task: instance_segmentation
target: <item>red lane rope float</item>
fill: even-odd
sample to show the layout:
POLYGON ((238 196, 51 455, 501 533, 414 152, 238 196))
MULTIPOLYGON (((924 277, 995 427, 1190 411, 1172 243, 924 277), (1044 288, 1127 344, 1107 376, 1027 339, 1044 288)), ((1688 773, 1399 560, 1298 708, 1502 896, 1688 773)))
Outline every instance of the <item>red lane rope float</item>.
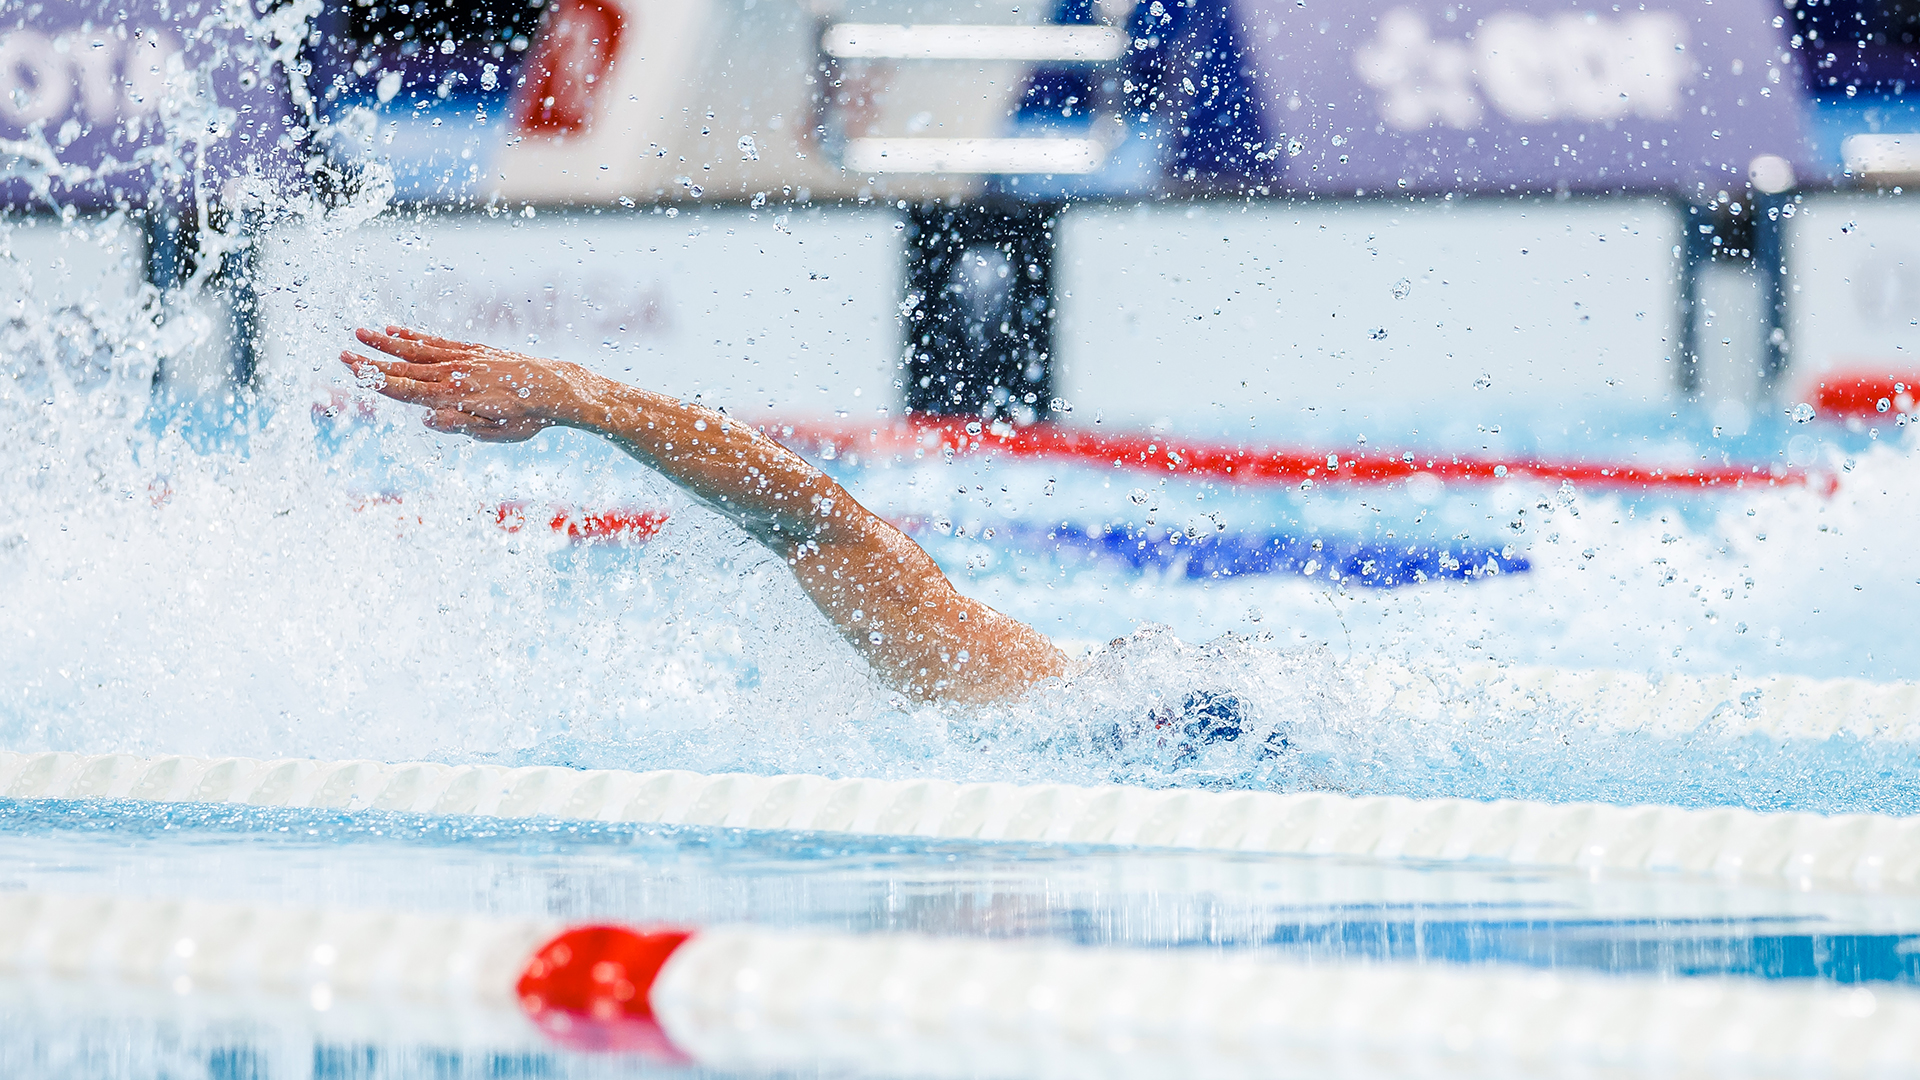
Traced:
POLYGON ((655 1018, 650 996, 653 983, 672 954, 692 935, 690 931, 675 929, 638 930, 616 925, 592 925, 570 928, 541 947, 524 970, 516 986, 517 997, 529 1018, 556 1041, 575 1049, 599 1051, 636 1051, 677 1062, 690 1063, 690 1059, 674 1046, 655 1018))
MULTIPOLYGON (((1104 434, 1047 421, 1022 427, 959 417, 918 416, 862 428, 807 420, 762 424, 760 429, 803 452, 831 450, 830 457, 849 451, 911 455, 916 451, 991 452, 1018 458, 1068 460, 1096 466, 1155 472, 1167 471, 1240 483, 1389 484, 1423 474, 1443 481, 1498 482, 1510 479, 1565 481, 1601 488, 1692 490, 1755 484, 1808 486, 1830 496, 1838 489, 1838 477, 1774 463, 1631 465, 1570 461, 1506 460, 1454 454, 1373 451, 1345 454, 1308 450, 1222 445, 1150 434, 1104 434)), ((1840 376, 1821 384, 1820 408, 1873 415, 1881 397, 1891 393, 1889 408, 1909 409, 1920 375, 1904 382, 1894 376, 1840 376)), ((616 537, 639 529, 639 538, 651 534, 659 525, 629 518, 624 511, 578 515, 553 526, 575 538, 616 537)), ((335 418, 348 408, 340 394, 332 402, 313 405, 315 417, 335 418)), ((502 507, 502 525, 519 506, 502 507)), ((359 410, 367 419, 373 415, 363 402, 359 410)))
POLYGON ((1882 372, 1848 371, 1829 374, 1818 383, 1812 396, 1812 404, 1821 412, 1868 418, 1890 414, 1896 415, 1912 413, 1920 390, 1920 373, 1894 374, 1882 372))
MULTIPOLYGON (((598 510, 589 510, 561 505, 535 505, 522 502, 509 502, 479 511, 484 515, 489 515, 504 532, 517 533, 531 525, 542 525, 574 542, 601 540, 623 542, 643 542, 657 534, 670 518, 664 509, 620 507, 598 510)), ((362 497, 354 509, 363 512, 375 507, 403 507, 405 499, 399 494, 383 493, 362 497)))
POLYGON ((848 452, 910 455, 927 450, 1001 454, 1020 459, 1068 460, 1096 466, 1171 472, 1241 483, 1388 484, 1424 475, 1445 481, 1496 482, 1514 479, 1565 481, 1596 487, 1635 489, 1741 488, 1749 484, 1815 486, 1830 494, 1838 487, 1836 478, 1778 464, 1684 464, 1648 466, 1567 461, 1509 460, 1451 454, 1373 451, 1342 453, 1220 445, 1151 434, 1102 434, 1046 421, 1023 427, 965 419, 929 417, 883 423, 866 429, 803 422, 768 425, 766 431, 803 449, 830 450, 833 457, 848 452))
POLYGON ((555 532, 564 533, 573 541, 595 540, 638 541, 652 537, 665 525, 669 516, 665 510, 622 508, 592 510, 555 506, 533 509, 524 503, 506 503, 495 509, 496 521, 505 532, 518 532, 530 523, 544 518, 548 528, 555 532))

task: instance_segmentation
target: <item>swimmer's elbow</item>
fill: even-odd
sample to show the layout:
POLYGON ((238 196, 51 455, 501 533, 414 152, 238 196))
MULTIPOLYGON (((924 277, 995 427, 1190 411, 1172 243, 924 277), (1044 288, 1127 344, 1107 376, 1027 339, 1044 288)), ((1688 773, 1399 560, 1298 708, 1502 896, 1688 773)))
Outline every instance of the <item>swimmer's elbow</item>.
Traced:
POLYGON ((974 643, 974 647, 946 648, 934 653, 920 655, 893 669, 895 688, 923 701, 978 705, 1002 704, 1022 698, 1037 684, 1067 675, 1071 663, 1065 653, 1039 632, 1015 622, 1021 633, 994 642, 974 643))

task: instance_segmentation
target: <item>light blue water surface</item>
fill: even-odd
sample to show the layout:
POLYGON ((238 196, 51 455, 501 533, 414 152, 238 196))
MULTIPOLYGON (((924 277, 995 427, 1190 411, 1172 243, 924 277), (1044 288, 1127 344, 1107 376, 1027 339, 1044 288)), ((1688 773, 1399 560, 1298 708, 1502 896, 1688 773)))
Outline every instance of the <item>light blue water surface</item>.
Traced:
MULTIPOLYGON (((836 834, 147 803, 0 800, 0 890, 166 897, 279 906, 373 908, 588 921, 731 923, 1248 953, 1311 962, 1383 960, 1667 976, 1718 975, 1878 984, 1920 984, 1920 896, 1810 891, 1689 876, 1518 868, 1495 862, 1456 863, 883 838, 836 834)), ((320 1077, 645 1075, 655 1068, 635 1058, 596 1059, 565 1053, 508 1055, 402 1042, 342 1046, 293 1031, 196 1024, 184 1014, 125 1005, 106 992, 93 1004, 50 1017, 0 993, 0 1069, 5 1075, 308 1076, 320 1077)))

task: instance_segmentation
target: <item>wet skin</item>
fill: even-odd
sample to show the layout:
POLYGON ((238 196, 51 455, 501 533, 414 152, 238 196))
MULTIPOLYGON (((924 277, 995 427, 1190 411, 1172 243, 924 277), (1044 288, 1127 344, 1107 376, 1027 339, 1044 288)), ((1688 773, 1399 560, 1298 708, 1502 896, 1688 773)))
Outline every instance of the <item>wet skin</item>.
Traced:
POLYGON ((427 427, 490 442, 521 442, 549 427, 571 427, 605 439, 657 471, 783 558, 816 606, 889 685, 920 699, 980 703, 1016 698, 1037 681, 1066 672, 1067 658, 1042 633, 957 592, 929 555, 900 531, 857 503, 840 485, 762 432, 706 407, 616 382, 570 363, 533 357, 390 326, 383 332, 359 329, 357 340, 385 357, 343 351, 340 359, 386 397, 427 408, 427 427))

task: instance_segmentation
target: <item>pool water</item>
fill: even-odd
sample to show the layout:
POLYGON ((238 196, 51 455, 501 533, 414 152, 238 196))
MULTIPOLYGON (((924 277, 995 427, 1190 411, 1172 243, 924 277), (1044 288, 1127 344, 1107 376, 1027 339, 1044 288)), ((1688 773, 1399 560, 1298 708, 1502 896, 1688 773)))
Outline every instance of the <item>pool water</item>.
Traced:
MULTIPOLYGON (((0 805, 0 889, 180 898, 277 906, 357 907, 586 921, 729 923, 1244 952, 1321 962, 1388 960, 1424 964, 1499 964, 1558 970, 1666 976, 1732 975, 1884 985, 1920 983, 1920 898, 1734 884, 1675 874, 1600 874, 1473 863, 1135 850, 1090 846, 929 841, 737 830, 117 802, 9 801, 0 805)), ((81 1076, 102 1068, 121 1075, 374 1077, 411 1075, 580 1076, 648 1074, 644 1060, 439 1044, 331 1042, 324 1030, 256 1030, 109 991, 55 1014, 21 1002, 29 986, 0 984, 3 1011, 34 1022, 0 1025, 0 1065, 10 1075, 81 1076)))
MULTIPOLYGON (((444 439, 328 371, 269 372, 247 424, 209 433, 144 401, 144 372, 104 366, 38 368, 32 393, 0 397, 0 438, 28 467, 0 476, 0 747, 18 750, 381 759, 1162 786, 1920 814, 1920 731, 1900 718, 1827 736, 1754 732, 1709 709, 1677 726, 1622 718, 1586 698, 1498 694, 1464 671, 1534 664, 1683 676, 1912 678, 1918 641, 1906 616, 1915 444, 1824 428, 1819 452, 1840 483, 1700 493, 1582 490, 1524 480, 1440 488, 1239 485, 989 455, 834 455, 794 440, 868 505, 909 527, 963 590, 1049 632, 1081 662, 1073 676, 1005 707, 952 709, 906 702, 877 683, 766 552, 626 459, 562 431, 509 450, 444 439), (1292 562, 1218 577, 1181 562, 1118 557, 1093 538, 1170 534, 1285 545, 1292 562), (667 523, 645 542, 574 542, 541 528, 500 529, 500 504, 665 511, 667 523), (1384 587, 1333 554, 1471 551, 1495 569, 1384 587), (1245 729, 1232 741, 1142 738, 1144 717, 1230 697, 1245 729), (1366 672, 1384 663, 1436 688, 1418 711, 1372 692, 1366 672)), ((1492 864, 877 839, 834 835, 134 803, 0 802, 0 888, 317 907, 918 932, 1354 962, 1497 966, 1663 978, 1726 976, 1884 986, 1920 981, 1920 900, 1901 892, 1824 891, 1669 874, 1601 874, 1492 864)), ((35 1076, 336 1077, 653 1075, 672 1066, 417 1030, 355 1035, 286 1011, 219 1013, 106 984, 56 987, 0 979, 0 1072, 35 1076)), ((1640 417, 1642 447, 1712 449, 1695 432, 1640 417)), ((95 328, 101 356, 138 359, 121 330, 95 328)), ((294 343, 319 356, 339 344, 332 331, 294 343)), ((1765 432, 1741 446, 1763 461, 1765 432)))
POLYGON ((95 438, 87 456, 41 447, 45 468, 0 479, 15 488, 0 565, 0 649, 10 688, 0 706, 0 731, 10 749, 417 759, 856 775, 1319 786, 1351 791, 1912 812, 1914 749, 1900 738, 1801 742, 1595 729, 1579 701, 1541 701, 1521 711, 1477 698, 1467 686, 1438 724, 1361 702, 1345 666, 1386 659, 1437 675, 1483 662, 1625 669, 1642 673, 1904 677, 1917 650, 1904 614, 1913 450, 1882 443, 1861 454, 1835 494, 1792 487, 1678 500, 1536 490, 1523 483, 1468 487, 1425 507, 1402 491, 1293 492, 1172 482, 1135 504, 1136 475, 986 459, 835 467, 855 494, 889 516, 954 523, 919 535, 964 590, 1040 627, 1090 661, 1079 675, 1004 710, 936 710, 904 703, 875 682, 766 552, 606 449, 557 433, 517 452, 440 440, 389 407, 334 446, 319 440, 306 411, 277 413, 245 450, 194 451, 174 436, 133 438, 78 389, 54 393, 59 443, 95 438), (995 521, 1176 523, 1213 513, 1234 530, 1337 536, 1438 538, 1501 532, 1529 570, 1384 590, 1293 572, 1211 578, 1050 553, 1019 533, 987 536, 995 521), (1230 752, 1210 761, 1096 751, 1102 733, 1199 689, 1234 693, 1268 732, 1286 727, 1296 755, 1278 762, 1230 752), (475 508, 542 498, 582 505, 665 507, 671 520, 644 544, 573 544, 537 529, 507 534, 475 508))
MULTIPOLYGON (((1838 481, 1690 491, 1615 490, 1531 480, 1387 486, 1232 484, 1182 474, 973 454, 827 454, 817 442, 792 438, 874 510, 907 524, 963 590, 1042 629, 1088 663, 1075 677, 1001 710, 926 709, 887 692, 801 595, 777 558, 600 442, 556 431, 517 447, 480 446, 423 430, 412 412, 359 388, 332 360, 351 325, 394 317, 374 289, 384 250, 355 238, 388 225, 336 217, 286 225, 297 260, 265 267, 269 341, 253 397, 235 400, 222 424, 149 392, 159 358, 210 346, 217 334, 182 315, 165 334, 102 285, 86 303, 26 290, 1 411, 0 449, 23 466, 0 476, 0 744, 14 750, 384 758, 890 776, 1177 783, 1813 809, 1912 812, 1912 745, 1900 737, 1793 742, 1594 729, 1582 701, 1540 701, 1520 711, 1461 690, 1441 719, 1406 717, 1361 701, 1346 665, 1388 660, 1442 678, 1467 664, 1530 664, 1700 675, 1908 678, 1918 674, 1907 538, 1917 529, 1912 431, 1758 419, 1741 438, 1718 438, 1704 416, 1631 413, 1524 437, 1470 432, 1440 416, 1418 429, 1374 416, 1368 445, 1625 462, 1794 464, 1838 481), (1107 733, 1201 690, 1245 701, 1259 735, 1209 756, 1112 750, 1107 733), (1193 574, 1188 563, 1117 559, 1059 537, 1110 537, 1117 532, 1284 546, 1291 555, 1260 573, 1193 574), (644 544, 574 543, 542 529, 500 530, 501 504, 664 510, 667 524, 644 544), (1464 555, 1487 572, 1384 587, 1336 556, 1365 548, 1464 555), (1283 727, 1296 754, 1275 762, 1250 752, 1283 727)), ((64 227, 71 260, 135 257, 139 239, 127 220, 81 218, 64 227)), ((1360 434, 1325 416, 1259 439, 1353 449, 1360 434)), ((831 230, 831 216, 801 214, 791 228, 831 230)))
MULTIPOLYGON (((1910 608, 1915 443, 1826 427, 1813 454, 1839 481, 1704 493, 1586 490, 1520 480, 1480 485, 1277 488, 975 454, 849 457, 795 440, 875 510, 907 524, 962 589, 1050 633, 1082 662, 1072 676, 1005 707, 963 709, 916 705, 881 687, 810 606, 776 558, 608 448, 560 431, 507 450, 446 439, 319 365, 267 372, 245 424, 209 432, 147 400, 142 330, 107 321, 61 337, 88 365, 18 352, 0 440, 21 467, 0 473, 0 740, 6 749, 409 760, 1175 786, 1911 814, 1920 812, 1920 741, 1910 723, 1820 737, 1752 733, 1704 714, 1681 728, 1634 726, 1579 698, 1502 696, 1459 676, 1470 664, 1613 668, 1643 674, 1913 678, 1920 649, 1910 608), (1079 539, 1147 532, 1285 541, 1293 562, 1222 577, 1059 542, 1062 529, 1079 539), (540 528, 500 529, 501 503, 665 511, 667 523, 645 543, 575 542, 540 528), (1471 550, 1493 570, 1383 588, 1328 551, 1471 550), (1239 702, 1242 737, 1204 745, 1135 737, 1145 716, 1213 697, 1239 702), (1364 669, 1383 662, 1437 684, 1437 708, 1412 713, 1368 692, 1364 669)), ((1920 910, 1906 894, 1805 892, 1668 875, 1600 877, 1490 865, 849 839, 831 836, 107 803, 0 804, 0 884, 26 890, 578 918, 755 922, 1360 960, 1906 984, 1920 971, 1920 910)), ((210 1020, 109 989, 64 995, 13 985, 0 1009, 0 1065, 19 1075, 603 1076, 652 1069, 641 1062, 450 1045, 421 1035, 345 1043, 271 1018, 210 1020)), ((1683 425, 1621 419, 1647 454, 1715 449, 1683 425)), ((370 304, 353 300, 286 348, 325 357, 370 304)), ((1616 433, 1591 445, 1547 448, 1599 456, 1616 433)), ((355 274, 351 248, 326 273, 355 274)), ((1765 459, 1764 431, 1738 449, 1765 459)))

